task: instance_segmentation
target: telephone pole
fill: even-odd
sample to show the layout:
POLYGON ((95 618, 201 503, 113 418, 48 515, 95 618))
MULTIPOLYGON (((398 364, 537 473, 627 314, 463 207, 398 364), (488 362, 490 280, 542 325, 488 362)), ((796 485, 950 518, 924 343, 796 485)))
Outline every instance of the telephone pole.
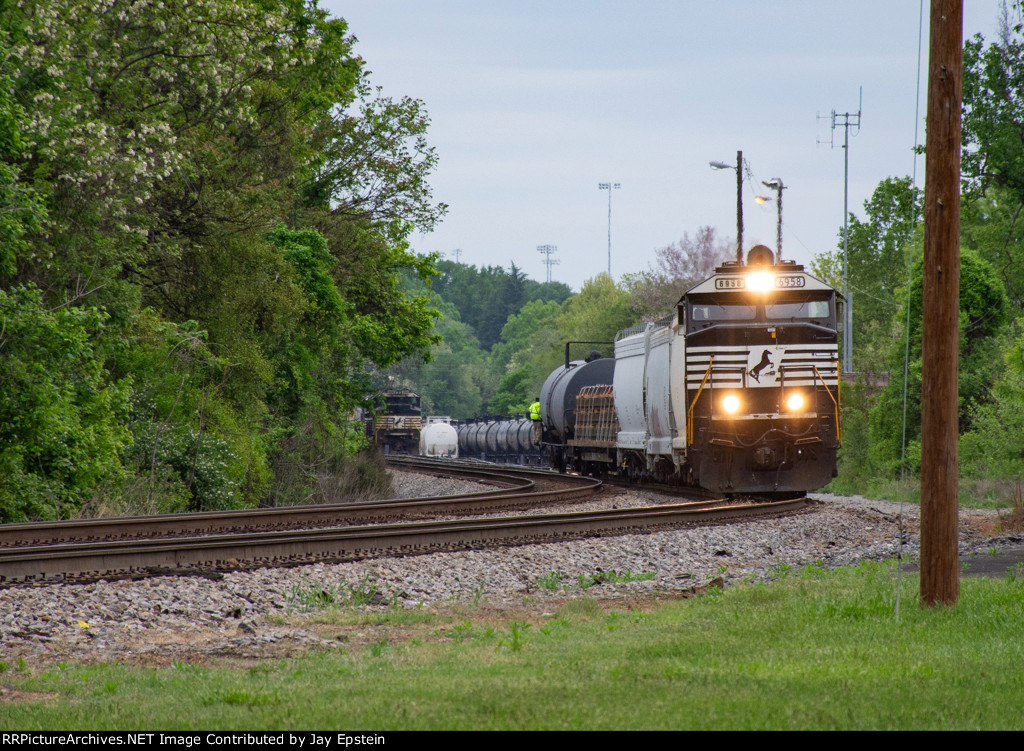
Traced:
POLYGON ((712 168, 717 170, 728 169, 735 169, 737 177, 737 208, 736 212, 737 220, 737 241, 736 262, 742 264, 743 262, 743 223, 742 200, 743 172, 743 159, 742 150, 737 150, 736 166, 720 161, 712 161, 708 163, 712 168))
POLYGON ((922 342, 921 578, 920 593, 922 607, 956 603, 959 596, 958 528, 958 382, 960 247, 959 248, 963 0, 931 0, 927 117, 922 342))

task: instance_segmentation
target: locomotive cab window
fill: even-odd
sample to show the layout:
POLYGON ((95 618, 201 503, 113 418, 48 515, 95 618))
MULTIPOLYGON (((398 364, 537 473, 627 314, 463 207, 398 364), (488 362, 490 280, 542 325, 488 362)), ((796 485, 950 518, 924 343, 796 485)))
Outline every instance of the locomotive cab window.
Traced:
POLYGON ((808 320, 819 322, 830 318, 830 306, 828 300, 806 300, 798 302, 780 302, 766 304, 766 319, 771 320, 808 320))
POLYGON ((833 293, 786 291, 777 294, 767 301, 752 302, 749 295, 695 295, 689 298, 686 304, 685 316, 681 304, 680 317, 681 321, 685 320, 687 332, 692 333, 720 324, 751 322, 764 323, 810 323, 830 327, 834 318, 833 293))
POLYGON ((736 301, 715 299, 713 295, 708 298, 696 301, 691 300, 689 304, 689 311, 687 315, 688 330, 693 331, 702 329, 718 323, 755 320, 757 313, 757 306, 749 304, 740 304, 736 301))

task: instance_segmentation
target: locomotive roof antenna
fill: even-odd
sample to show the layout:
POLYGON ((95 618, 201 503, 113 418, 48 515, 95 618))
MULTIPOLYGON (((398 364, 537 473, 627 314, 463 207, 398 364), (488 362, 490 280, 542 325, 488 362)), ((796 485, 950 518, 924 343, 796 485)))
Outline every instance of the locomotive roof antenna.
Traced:
POLYGON ((732 165, 721 161, 712 161, 708 163, 712 168, 717 170, 728 169, 735 169, 737 177, 737 262, 742 265, 743 261, 743 222, 742 207, 743 161, 742 150, 737 151, 736 164, 732 165))
POLYGON ((845 299, 845 309, 843 339, 843 373, 852 373, 852 299, 849 292, 848 233, 848 186, 850 129, 855 128, 854 136, 858 135, 861 127, 862 105, 862 87, 860 87, 858 109, 856 113, 838 113, 832 109, 831 118, 832 134, 840 126, 844 131, 844 200, 843 260, 843 295, 845 299))
POLYGON ((551 265, 559 265, 559 259, 551 259, 551 255, 557 252, 557 245, 537 245, 537 251, 541 254, 545 256, 545 260, 541 262, 547 266, 547 281, 549 284, 552 280, 551 275, 551 265))
POLYGON ((611 277, 611 202, 612 190, 621 188, 621 183, 601 182, 597 187, 602 190, 608 190, 608 273, 610 279, 611 277))

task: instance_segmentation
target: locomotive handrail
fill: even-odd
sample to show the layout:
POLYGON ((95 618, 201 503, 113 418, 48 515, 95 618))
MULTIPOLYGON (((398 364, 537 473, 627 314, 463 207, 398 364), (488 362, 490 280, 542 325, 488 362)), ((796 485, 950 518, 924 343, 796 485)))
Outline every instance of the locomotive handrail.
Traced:
MULTIPOLYGON (((832 401, 835 407, 837 440, 841 446, 841 436, 839 404, 840 388, 837 380, 837 397, 833 397, 830 390, 823 377, 818 370, 816 366, 812 365, 816 379, 820 378, 822 385, 832 401)), ((837 374, 839 365, 837 361, 836 366, 837 374)))
POLYGON ((710 355, 708 367, 696 394, 688 410, 687 431, 687 448, 693 444, 693 414, 697 401, 703 390, 704 386, 711 374, 714 357, 710 355))
MULTIPOLYGON (((699 389, 703 388, 705 382, 710 375, 711 385, 713 389, 717 378, 721 381, 723 375, 728 376, 734 376, 738 378, 740 382, 738 386, 732 386, 728 384, 724 388, 735 387, 746 389, 748 373, 746 365, 736 364, 730 364, 714 366, 709 362, 708 370, 706 373, 699 389)), ((691 380, 689 374, 686 377, 688 389, 691 380)))

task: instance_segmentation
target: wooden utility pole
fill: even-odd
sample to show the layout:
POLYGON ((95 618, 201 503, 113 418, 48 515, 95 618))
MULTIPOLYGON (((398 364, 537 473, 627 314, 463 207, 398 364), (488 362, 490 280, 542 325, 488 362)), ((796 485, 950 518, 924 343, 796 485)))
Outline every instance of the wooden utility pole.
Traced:
POLYGON ((922 345, 922 422, 921 515, 921 603, 923 607, 955 603, 959 595, 958 536, 958 381, 960 253, 959 246, 962 71, 962 0, 931 0, 927 120, 922 345))
POLYGON ((737 254, 736 261, 741 264, 744 262, 743 245, 743 225, 742 202, 742 191, 743 179, 742 175, 743 165, 743 161, 742 150, 738 150, 736 167, 737 175, 737 254))

